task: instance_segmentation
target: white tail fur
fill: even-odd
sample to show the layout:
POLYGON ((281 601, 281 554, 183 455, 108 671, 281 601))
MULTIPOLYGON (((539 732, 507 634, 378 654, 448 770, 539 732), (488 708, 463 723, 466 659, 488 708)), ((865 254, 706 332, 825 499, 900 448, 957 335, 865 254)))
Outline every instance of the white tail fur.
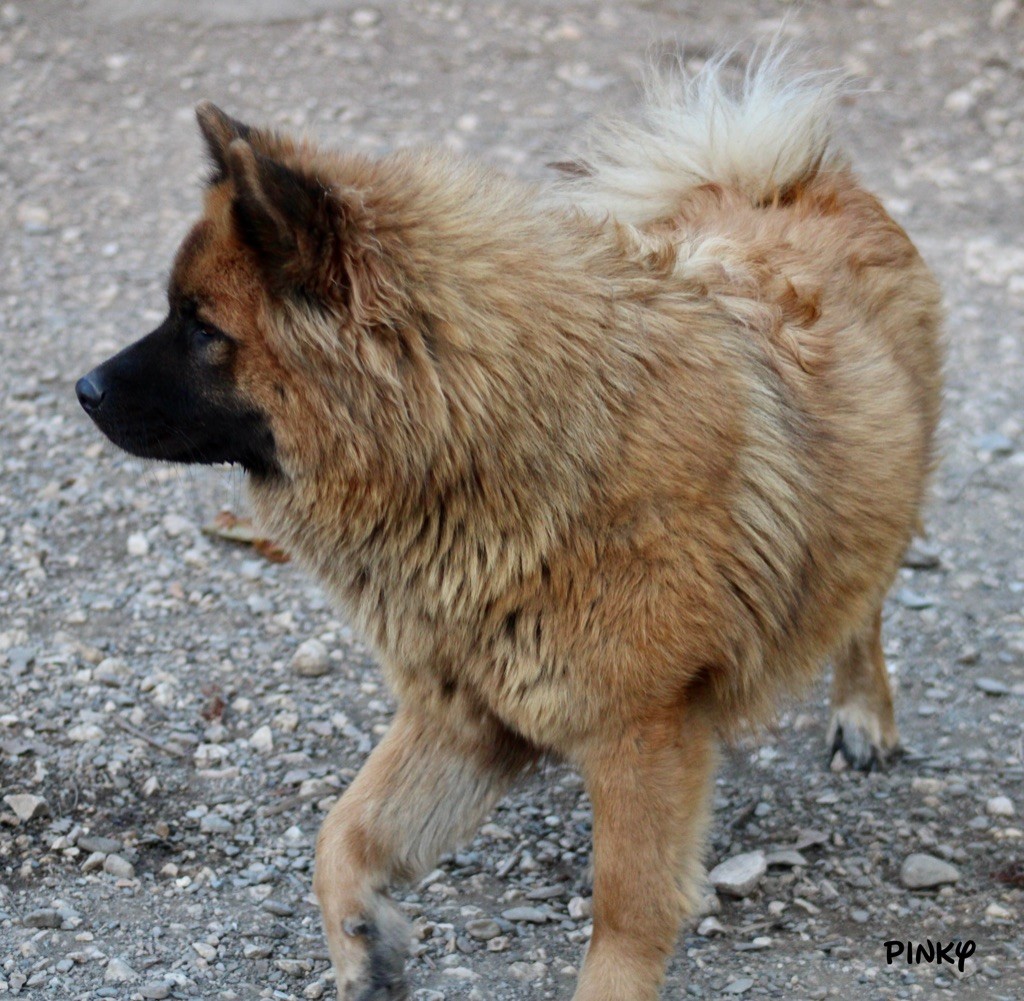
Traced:
POLYGON ((757 204, 765 204, 840 159, 833 147, 831 111, 842 86, 839 75, 819 72, 787 73, 783 65, 791 60, 790 50, 774 46, 751 61, 740 85, 731 89, 722 78, 728 53, 712 60, 696 75, 688 78, 682 71, 654 76, 646 86, 646 98, 634 121, 604 122, 591 129, 579 159, 582 174, 564 183, 563 190, 585 210, 610 214, 624 222, 637 225, 670 214, 686 190, 710 182, 740 191, 757 204))

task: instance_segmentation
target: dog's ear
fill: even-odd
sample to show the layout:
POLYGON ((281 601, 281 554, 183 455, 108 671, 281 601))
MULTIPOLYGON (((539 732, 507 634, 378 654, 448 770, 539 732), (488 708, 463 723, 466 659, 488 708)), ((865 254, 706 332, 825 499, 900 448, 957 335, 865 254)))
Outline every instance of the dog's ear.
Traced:
POLYGON ((204 101, 196 106, 196 115, 201 133, 205 141, 212 168, 209 184, 215 184, 224 180, 228 174, 227 149, 234 140, 241 139, 252 143, 255 130, 228 115, 210 101, 204 101))
POLYGON ((236 138, 226 149, 227 173, 234 185, 233 216, 241 238, 257 255, 270 286, 277 292, 300 292, 320 298, 341 291, 341 263, 335 254, 336 238, 342 223, 342 208, 329 189, 315 178, 257 151, 244 138, 236 138))

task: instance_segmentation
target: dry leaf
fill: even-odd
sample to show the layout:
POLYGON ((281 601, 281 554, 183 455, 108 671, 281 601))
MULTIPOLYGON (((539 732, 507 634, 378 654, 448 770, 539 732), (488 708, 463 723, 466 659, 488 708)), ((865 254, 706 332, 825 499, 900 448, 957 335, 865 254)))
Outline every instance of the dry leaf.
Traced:
POLYGON ((289 562, 290 556, 272 540, 257 536, 250 518, 240 518, 230 511, 222 509, 212 521, 202 527, 203 534, 250 546, 261 556, 271 562, 278 563, 289 562))

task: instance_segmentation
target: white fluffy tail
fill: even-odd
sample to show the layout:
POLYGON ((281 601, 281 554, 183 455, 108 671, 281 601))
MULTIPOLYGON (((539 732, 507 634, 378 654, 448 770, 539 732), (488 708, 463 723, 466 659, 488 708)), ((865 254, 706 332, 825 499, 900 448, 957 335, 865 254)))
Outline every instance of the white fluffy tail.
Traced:
POLYGON ((638 225, 670 214, 688 189, 711 182, 744 193, 754 204, 767 204, 840 159, 833 147, 831 111, 842 86, 839 75, 819 72, 787 73, 783 66, 792 56, 786 48, 772 47, 751 61, 740 85, 731 89, 722 78, 728 53, 712 60, 693 78, 681 72, 656 76, 647 83, 645 99, 635 121, 600 123, 589 133, 572 180, 563 187, 575 203, 587 210, 610 214, 622 221, 638 225))

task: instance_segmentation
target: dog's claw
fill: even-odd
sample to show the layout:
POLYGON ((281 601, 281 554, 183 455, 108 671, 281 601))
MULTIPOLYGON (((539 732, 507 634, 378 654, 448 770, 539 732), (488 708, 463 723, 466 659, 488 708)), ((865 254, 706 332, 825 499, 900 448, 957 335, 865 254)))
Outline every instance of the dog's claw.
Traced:
POLYGON ((879 757, 878 750, 867 741, 863 733, 854 729, 848 730, 840 725, 836 727, 831 744, 830 753, 830 761, 834 762, 836 754, 840 754, 844 763, 867 774, 879 767, 879 757))
POLYGON ((870 724, 868 720, 840 709, 833 717, 829 733, 829 760, 835 770, 839 770, 844 764, 865 773, 883 770, 900 756, 901 750, 897 742, 887 746, 879 728, 870 724), (836 769, 838 754, 840 765, 836 769))

